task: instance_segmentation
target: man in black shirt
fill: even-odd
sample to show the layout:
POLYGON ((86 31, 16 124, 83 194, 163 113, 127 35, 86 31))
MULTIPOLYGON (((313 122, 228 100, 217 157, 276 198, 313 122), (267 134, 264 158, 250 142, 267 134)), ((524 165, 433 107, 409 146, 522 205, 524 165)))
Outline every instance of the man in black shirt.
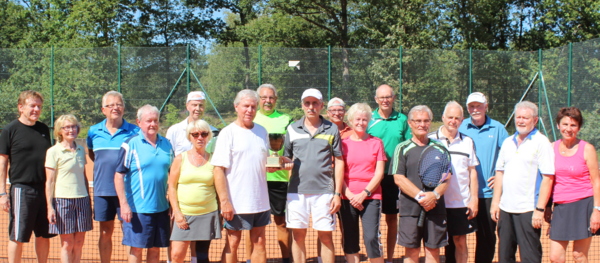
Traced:
POLYGON ((9 213, 9 233, 10 241, 8 245, 8 257, 10 263, 20 262, 23 242, 29 242, 32 232, 36 234, 36 251, 38 262, 47 262, 49 247, 49 238, 55 236, 48 233, 48 226, 45 190, 45 173, 44 166, 46 151, 51 145, 49 127, 38 121, 41 113, 43 99, 40 93, 29 90, 23 92, 19 95, 18 104, 19 118, 11 122, 5 127, 0 135, 0 208, 9 213), (5 191, 7 171, 11 184, 9 194, 5 191))

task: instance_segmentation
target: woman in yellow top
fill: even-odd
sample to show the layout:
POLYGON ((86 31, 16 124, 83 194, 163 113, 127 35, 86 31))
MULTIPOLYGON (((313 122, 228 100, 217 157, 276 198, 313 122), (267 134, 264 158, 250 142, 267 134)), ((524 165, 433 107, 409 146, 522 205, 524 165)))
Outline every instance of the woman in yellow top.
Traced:
POLYGON ((86 231, 92 230, 92 213, 87 181, 85 173, 86 158, 84 148, 74 142, 80 132, 80 125, 76 117, 72 115, 62 115, 57 119, 54 133, 57 140, 57 144, 47 150, 45 165, 46 173, 46 190, 49 230, 50 234, 59 234, 61 241, 61 263, 79 262, 81 258, 83 245, 86 231))
POLYGON ((212 137, 212 133, 209 124, 202 120, 198 120, 187 124, 187 137, 192 143, 192 149, 182 153, 174 159, 168 181, 168 195, 175 224, 171 236, 171 258, 174 263, 183 262, 189 245, 191 241, 196 241, 197 263, 209 263, 208 253, 211 240, 221 238, 221 227, 218 210, 216 190, 214 186, 213 167, 209 162, 210 156, 205 147, 212 137))

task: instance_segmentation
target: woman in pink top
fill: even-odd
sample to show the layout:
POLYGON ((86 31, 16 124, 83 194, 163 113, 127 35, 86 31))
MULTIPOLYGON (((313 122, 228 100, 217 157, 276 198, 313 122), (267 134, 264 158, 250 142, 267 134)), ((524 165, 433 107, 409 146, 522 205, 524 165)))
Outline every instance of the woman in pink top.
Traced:
MULTIPOLYGON (((550 262, 566 262, 566 251, 569 241, 573 240, 573 258, 575 262, 588 262, 587 257, 593 235, 600 229, 600 179, 597 156, 594 146, 578 138, 577 135, 583 123, 583 118, 579 109, 572 107, 566 107, 559 110, 556 120, 562 139, 553 143, 555 154, 555 170, 554 189, 552 194, 554 205, 552 215, 550 233, 550 262)), ((541 189, 540 192, 546 191, 549 189, 541 189)))
POLYGON ((371 262, 383 263, 382 250, 379 238, 380 234, 379 227, 381 215, 381 190, 379 185, 383 175, 386 158, 382 141, 380 139, 367 134, 366 130, 372 115, 372 110, 367 104, 357 103, 350 107, 347 114, 349 124, 353 131, 350 136, 342 140, 342 150, 345 166, 342 206, 340 210, 340 219, 343 235, 343 248, 348 263, 360 263, 359 254, 360 250, 359 241, 359 218, 362 218, 363 234, 363 240, 367 251, 367 255, 371 262))

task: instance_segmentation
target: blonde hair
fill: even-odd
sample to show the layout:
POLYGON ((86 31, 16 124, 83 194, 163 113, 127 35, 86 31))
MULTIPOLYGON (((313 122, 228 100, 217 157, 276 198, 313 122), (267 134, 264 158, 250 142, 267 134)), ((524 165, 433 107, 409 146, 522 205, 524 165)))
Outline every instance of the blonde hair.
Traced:
POLYGON ((346 116, 347 116, 348 124, 353 128, 352 120, 353 120, 355 115, 359 113, 364 113, 367 115, 368 121, 370 121, 372 117, 372 110, 370 106, 368 104, 364 103, 354 103, 348 110, 346 116))
POLYGON ((63 137, 61 133, 62 128, 64 127, 66 122, 70 122, 75 124, 77 126, 77 130, 78 134, 81 129, 81 128, 80 124, 78 120, 74 115, 70 114, 65 114, 67 115, 62 115, 58 117, 55 123, 54 129, 54 133, 55 137, 58 142, 62 142, 63 141, 63 137))
POLYGON ((197 120, 187 124, 186 131, 187 138, 191 143, 191 133, 194 131, 208 132, 209 136, 206 138, 206 142, 210 141, 212 139, 213 135, 212 131, 209 124, 206 121, 202 120, 197 120))

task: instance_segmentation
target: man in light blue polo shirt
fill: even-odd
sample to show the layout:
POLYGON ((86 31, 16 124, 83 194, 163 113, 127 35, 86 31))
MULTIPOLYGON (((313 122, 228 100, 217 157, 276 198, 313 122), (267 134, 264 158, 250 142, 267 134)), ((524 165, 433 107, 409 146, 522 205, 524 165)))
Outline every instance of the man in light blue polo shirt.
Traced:
POLYGON ((121 93, 114 91, 109 91, 103 97, 101 111, 107 118, 99 123, 90 127, 87 138, 88 155, 94 163, 94 220, 99 221, 100 229, 100 234, 98 243, 101 263, 111 263, 112 245, 112 236, 114 228, 114 219, 119 207, 119 203, 114 185, 114 178, 119 150, 124 141, 139 132, 139 128, 123 119, 125 108, 124 101, 121 93))
POLYGON ((496 163, 501 146, 504 140, 508 137, 508 133, 502 124, 486 115, 488 107, 488 103, 484 94, 480 92, 475 92, 470 94, 467 100, 467 108, 471 117, 465 120, 460 126, 459 131, 473 139, 476 151, 476 155, 479 160, 480 164, 476 166, 479 187, 478 192, 479 199, 478 206, 478 213, 476 217, 478 229, 476 233, 476 245, 475 262, 491 263, 494 257, 496 241, 496 224, 490 216, 490 211, 493 194, 494 179, 496 163))
POLYGON ((174 156, 170 142, 158 134, 159 128, 159 112, 157 108, 146 104, 137 111, 137 123, 141 129, 140 133, 124 142, 119 153, 119 161, 115 175, 115 186, 121 207, 120 215, 123 220, 123 244, 131 247, 129 255, 129 262, 141 262, 143 249, 147 247, 147 262, 159 262, 160 256, 160 247, 168 247, 170 232, 169 204, 166 198, 168 172, 174 156))

